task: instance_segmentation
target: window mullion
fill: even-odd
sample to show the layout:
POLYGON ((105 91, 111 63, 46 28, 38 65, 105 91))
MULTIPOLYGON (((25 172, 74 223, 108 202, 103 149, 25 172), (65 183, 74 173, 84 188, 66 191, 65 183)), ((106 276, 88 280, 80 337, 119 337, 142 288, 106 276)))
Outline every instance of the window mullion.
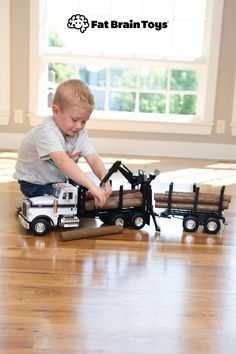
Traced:
POLYGON ((110 88, 110 66, 107 66, 106 69, 106 79, 105 96, 105 111, 109 111, 109 104, 110 88))

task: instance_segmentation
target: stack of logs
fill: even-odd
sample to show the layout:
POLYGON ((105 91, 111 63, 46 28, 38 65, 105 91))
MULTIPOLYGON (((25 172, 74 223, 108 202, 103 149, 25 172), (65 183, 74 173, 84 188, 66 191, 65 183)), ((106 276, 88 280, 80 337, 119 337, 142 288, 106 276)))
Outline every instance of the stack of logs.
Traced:
MULTIPOLYGON (((142 206, 142 199, 143 197, 141 192, 137 190, 123 190, 123 199, 122 208, 124 208, 142 206)), ((102 209, 106 210, 107 209, 115 209, 119 207, 119 191, 113 191, 111 195, 108 199, 105 205, 102 209)), ((88 192, 86 193, 85 210, 88 211, 92 211, 96 209, 96 206, 95 201, 92 195, 88 192)))
MULTIPOLYGON (((193 210, 195 197, 195 192, 172 192, 171 203, 171 209, 180 210, 193 210)), ((203 212, 219 212, 220 196, 216 194, 203 193, 199 193, 197 207, 196 211, 203 212)), ((158 208, 168 208, 168 203, 169 193, 168 192, 164 193, 154 193, 155 207, 158 208)), ((227 195, 223 196, 222 210, 227 209, 229 204, 231 200, 231 196, 227 195)))

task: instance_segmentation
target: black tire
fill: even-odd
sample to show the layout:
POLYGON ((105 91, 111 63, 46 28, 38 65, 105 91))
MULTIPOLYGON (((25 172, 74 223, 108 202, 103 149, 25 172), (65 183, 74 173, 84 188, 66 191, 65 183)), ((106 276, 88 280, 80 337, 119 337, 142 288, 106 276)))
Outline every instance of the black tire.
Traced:
POLYGON ((113 214, 110 219, 110 224, 113 225, 120 225, 124 226, 125 224, 125 219, 123 215, 119 213, 120 214, 116 213, 118 214, 113 214))
POLYGON ((193 232, 197 231, 197 230, 199 226, 199 222, 197 217, 193 216, 188 216, 184 218, 183 223, 183 227, 186 232, 193 232))
POLYGON ((215 218, 209 218, 204 221, 204 228, 205 232, 210 234, 214 234, 218 233, 221 227, 221 225, 220 220, 219 220, 215 218))
POLYGON ((145 217, 142 213, 138 212, 136 213, 134 213, 131 218, 130 223, 130 227, 134 229, 142 229, 145 225, 146 224, 145 217))
POLYGON ((50 222, 47 219, 43 218, 37 218, 39 219, 35 219, 31 224, 31 230, 33 234, 39 236, 43 236, 49 232, 51 228, 50 222))
POLYGON ((109 224, 109 215, 99 215, 99 219, 105 224, 109 224))

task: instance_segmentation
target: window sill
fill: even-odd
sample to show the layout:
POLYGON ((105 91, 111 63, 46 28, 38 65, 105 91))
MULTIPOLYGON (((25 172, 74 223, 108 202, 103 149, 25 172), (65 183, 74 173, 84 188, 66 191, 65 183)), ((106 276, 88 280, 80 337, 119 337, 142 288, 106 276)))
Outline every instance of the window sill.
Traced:
POLYGON ((89 129, 98 130, 114 131, 135 132, 156 133, 183 134, 206 135, 210 135, 212 131, 213 124, 205 122, 189 122, 157 121, 152 121, 121 119, 106 119, 92 117, 87 124, 89 129))
MULTIPOLYGON (((184 121, 180 122, 166 121, 149 121, 129 119, 118 119, 98 118, 93 115, 86 125, 89 129, 103 131, 115 131, 134 132, 157 133, 182 134, 207 135, 211 135, 213 123, 208 122, 202 122, 198 121, 190 122, 184 121)), ((35 126, 42 122, 45 117, 46 116, 30 114, 28 115, 30 122, 31 126, 35 126)))

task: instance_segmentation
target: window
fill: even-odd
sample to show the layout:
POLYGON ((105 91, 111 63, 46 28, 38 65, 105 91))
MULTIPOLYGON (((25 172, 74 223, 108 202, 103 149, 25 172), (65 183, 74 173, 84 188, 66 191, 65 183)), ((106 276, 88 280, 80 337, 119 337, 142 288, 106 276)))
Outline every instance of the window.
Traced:
MULTIPOLYGON (((213 114, 223 1, 219 0, 217 4, 212 0, 152 0, 134 0, 126 1, 104 0, 97 2, 90 0, 72 0, 69 5, 62 0, 38 0, 38 9, 35 1, 31 1, 31 18, 35 19, 37 12, 41 27, 36 39, 31 39, 31 52, 37 62, 32 65, 30 109, 31 116, 48 114, 53 94, 58 83, 68 78, 79 78, 88 83, 94 94, 96 107, 92 124, 95 129, 107 129, 115 129, 114 121, 124 120, 140 124, 133 124, 134 129, 144 131, 163 131, 173 129, 176 133, 175 124, 182 124, 182 133, 209 134, 213 123, 213 114), (67 27, 70 18, 78 13, 86 17, 90 26, 82 33, 74 28, 67 27), (38 77, 39 87, 33 88, 33 77, 38 77), (105 123, 99 125, 98 119, 105 123), (37 51, 40 55, 36 58, 37 51)), ((34 34, 36 25, 34 19, 34 34)))
POLYGON ((64 193, 63 194, 63 198, 61 199, 68 201, 72 199, 73 199, 73 193, 71 192, 66 192, 64 193))

